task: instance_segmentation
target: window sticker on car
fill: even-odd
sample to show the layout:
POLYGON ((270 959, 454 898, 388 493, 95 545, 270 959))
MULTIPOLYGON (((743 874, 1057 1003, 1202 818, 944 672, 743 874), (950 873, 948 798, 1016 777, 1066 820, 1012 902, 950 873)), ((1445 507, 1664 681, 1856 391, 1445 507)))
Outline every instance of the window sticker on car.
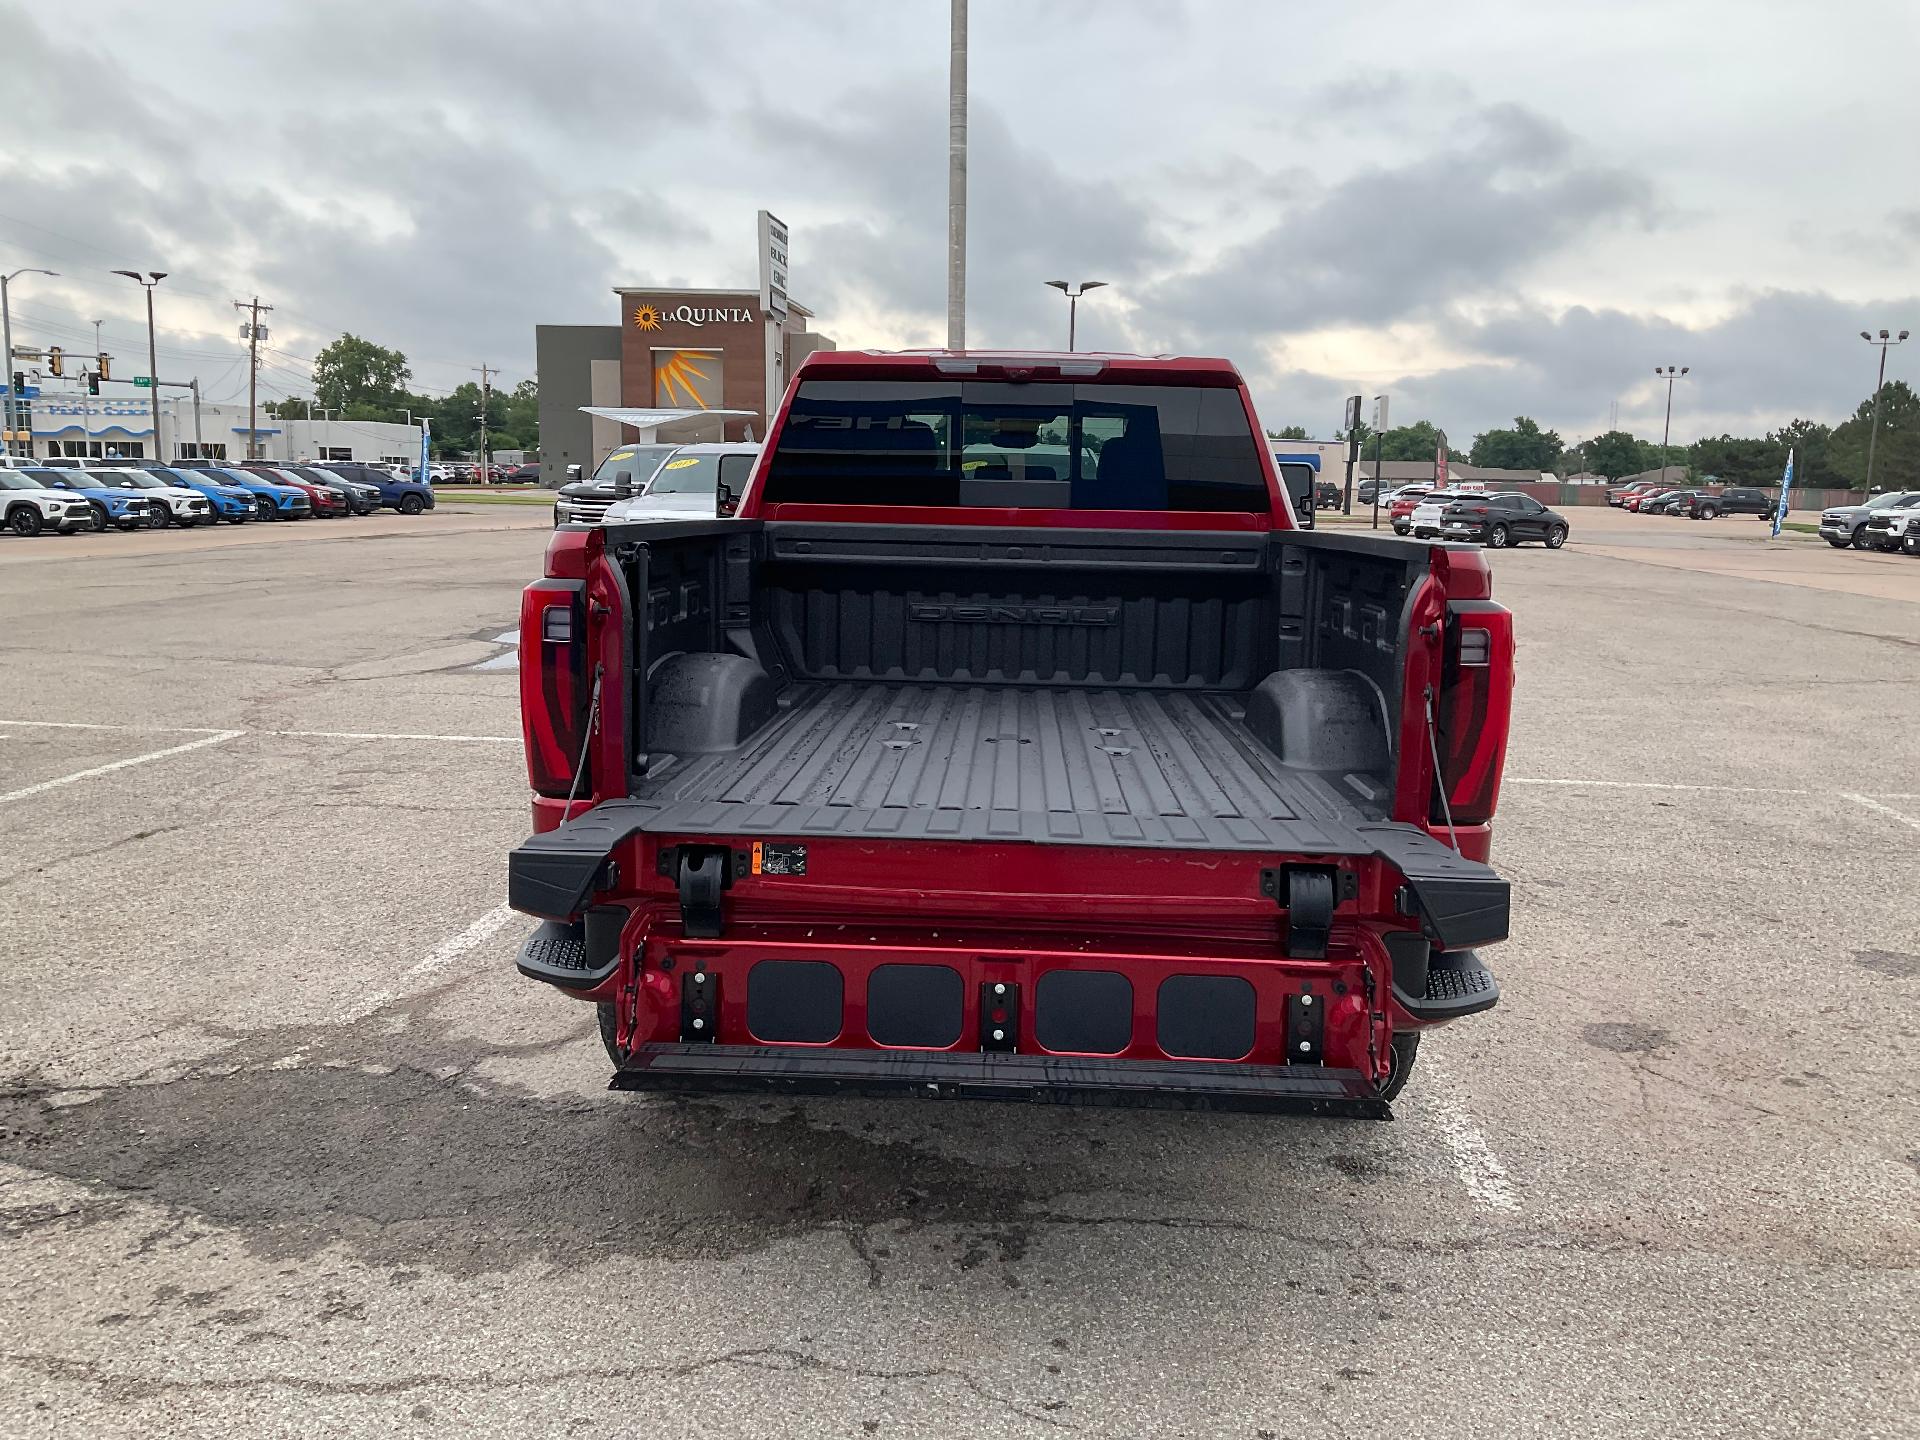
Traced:
POLYGON ((668 461, 663 468, 669 470, 675 470, 694 466, 699 463, 698 457, 684 457, 668 461))

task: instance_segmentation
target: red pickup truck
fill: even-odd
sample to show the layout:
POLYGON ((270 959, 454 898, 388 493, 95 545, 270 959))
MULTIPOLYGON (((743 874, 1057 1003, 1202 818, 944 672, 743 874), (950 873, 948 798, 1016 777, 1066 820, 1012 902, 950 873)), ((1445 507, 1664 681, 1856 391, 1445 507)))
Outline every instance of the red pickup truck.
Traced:
POLYGON ((1503 762, 1513 670, 1513 631, 1477 549, 1297 528, 1240 375, 1225 360, 1034 354, 829 352, 799 367, 733 518, 559 528, 521 608, 522 703, 535 832, 510 857, 510 903, 543 921, 520 953, 520 972, 595 1005, 617 1088, 870 1092, 1382 1115, 1409 1075, 1421 1029, 1490 1008, 1499 990, 1478 952, 1507 936, 1509 887, 1486 863, 1503 762))

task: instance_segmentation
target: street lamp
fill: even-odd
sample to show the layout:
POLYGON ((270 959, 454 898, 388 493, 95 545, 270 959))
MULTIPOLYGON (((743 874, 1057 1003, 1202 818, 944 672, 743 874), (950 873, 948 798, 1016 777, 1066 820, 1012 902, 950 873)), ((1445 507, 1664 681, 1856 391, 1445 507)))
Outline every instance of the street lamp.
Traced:
POLYGON ((1884 384, 1887 349, 1908 339, 1909 331, 1901 330, 1896 338, 1890 338, 1888 329, 1880 329, 1877 337, 1864 330, 1860 332, 1861 339, 1880 348, 1879 370, 1874 399, 1874 416, 1870 439, 1866 479, 1867 493, 1871 495, 1877 435, 1880 425, 1881 400, 1884 384))
POLYGON ((1058 289, 1069 299, 1070 307, 1069 332, 1069 352, 1074 351, 1076 344, 1077 301, 1087 290, 1104 287, 1108 282, 1093 280, 1080 282, 1077 289, 1072 287, 1067 280, 1050 280, 1045 282, 1047 286, 1058 289))
POLYGON ((140 272, 132 270, 116 270, 112 273, 132 279, 145 290, 149 335, 149 382, 150 408, 153 430, 154 458, 164 459, 160 451, 159 390, 154 315, 153 290, 168 272, 146 272, 148 278, 143 278, 140 272))
POLYGON ((34 274, 57 278, 58 272, 36 268, 25 268, 0 276, 0 348, 4 357, 6 388, 4 410, 0 412, 0 420, 5 426, 4 435, 0 435, 0 454, 11 454, 16 420, 16 398, 11 381, 13 357, 8 302, 8 287, 12 281, 23 275, 34 274))
POLYGON ((1660 457, 1660 481, 1663 485, 1666 480, 1665 472, 1668 462, 1668 448, 1670 437, 1673 387, 1676 378, 1689 374, 1690 368, 1686 366, 1678 367, 1670 365, 1663 368, 1656 365, 1655 372, 1657 377, 1665 376, 1667 384, 1666 418, 1660 457))

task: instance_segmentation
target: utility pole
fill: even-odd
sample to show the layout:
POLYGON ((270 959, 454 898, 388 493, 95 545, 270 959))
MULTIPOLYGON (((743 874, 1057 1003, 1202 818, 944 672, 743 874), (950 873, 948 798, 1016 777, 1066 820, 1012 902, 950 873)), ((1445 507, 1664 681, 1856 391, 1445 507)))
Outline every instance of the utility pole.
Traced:
POLYGON ((1667 383, 1666 416, 1660 458, 1660 481, 1664 485, 1667 478, 1665 472, 1669 461, 1668 450, 1670 435, 1673 387, 1676 379, 1689 373, 1690 367, 1676 367, 1669 365, 1663 368, 1656 365, 1656 377, 1664 376, 1667 383))
POLYGON ((499 373, 483 363, 477 370, 481 377, 481 400, 479 414, 479 434, 478 475, 482 486, 491 482, 491 472, 488 439, 487 417, 490 394, 489 379, 490 373, 499 373))
POLYGON ((968 122, 967 71, 968 0, 951 0, 948 281, 948 350, 964 350, 966 343, 966 213, 968 122))
MULTIPOLYGON (((0 432, 0 454, 11 454, 14 434, 18 416, 17 401, 11 382, 13 360, 8 293, 9 283, 23 275, 34 274, 57 278, 58 272, 35 268, 28 268, 0 274, 0 349, 4 349, 4 368, 7 381, 4 409, 0 411, 5 429, 0 432)), ((31 435, 27 446, 31 454, 31 435)))
POLYGON ((196 457, 202 459, 206 458, 201 426, 201 399, 198 379, 196 375, 190 383, 194 409, 194 429, 196 457))
POLYGON ((1860 332, 1861 338, 1880 348, 1879 368, 1874 397, 1874 414, 1870 437, 1866 478, 1867 494, 1871 497, 1878 431, 1880 427, 1881 405, 1888 348, 1908 340, 1909 332, 1905 330, 1900 331, 1897 338, 1891 338, 1887 329, 1880 329, 1876 340, 1867 330, 1860 332))
POLYGON ((262 311, 272 312, 273 306, 264 305, 256 295, 250 302, 233 302, 235 309, 249 311, 251 319, 245 327, 249 345, 249 422, 247 440, 247 460, 258 460, 257 396, 258 342, 262 335, 258 317, 262 311))

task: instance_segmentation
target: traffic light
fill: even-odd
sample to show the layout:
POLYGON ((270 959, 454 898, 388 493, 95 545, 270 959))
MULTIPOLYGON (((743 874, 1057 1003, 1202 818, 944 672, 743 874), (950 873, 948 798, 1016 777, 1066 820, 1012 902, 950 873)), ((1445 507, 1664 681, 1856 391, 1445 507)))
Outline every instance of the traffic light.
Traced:
POLYGON ((98 378, 102 380, 110 380, 110 356, 104 353, 97 355, 98 378))
POLYGON ((18 398, 25 389, 26 381, 24 372, 17 371, 12 373, 11 381, 12 393, 18 398))
POLYGON ((60 347, 56 346, 50 348, 47 352, 47 358, 49 373, 55 377, 62 377, 64 373, 64 356, 60 347))
POLYGON ((96 396, 100 394, 100 384, 102 377, 98 372, 87 372, 88 395, 96 396))

